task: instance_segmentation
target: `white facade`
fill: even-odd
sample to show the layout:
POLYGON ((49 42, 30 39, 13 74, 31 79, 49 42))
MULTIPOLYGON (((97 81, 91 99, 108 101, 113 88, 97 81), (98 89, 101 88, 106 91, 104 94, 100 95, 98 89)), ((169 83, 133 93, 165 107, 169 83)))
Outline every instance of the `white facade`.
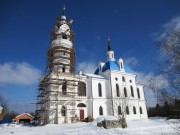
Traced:
POLYGON ((146 119, 147 115, 146 102, 144 96, 144 92, 143 85, 138 84, 136 81, 136 76, 131 69, 130 69, 123 63, 123 59, 116 60, 114 57, 114 51, 112 51, 110 43, 110 39, 108 39, 107 61, 104 63, 100 61, 94 74, 91 74, 79 72, 79 74, 72 73, 74 63, 75 59, 73 53, 73 39, 72 41, 73 34, 71 29, 69 25, 72 25, 66 21, 65 10, 64 8, 61 18, 58 20, 52 33, 52 40, 50 48, 48 52, 48 65, 49 73, 43 77, 40 83, 39 90, 39 99, 37 103, 38 104, 39 120, 44 124, 52 123, 56 124, 65 123, 69 123, 74 122, 74 119, 78 119, 82 120, 89 116, 96 118, 100 116, 112 116, 125 115, 127 119, 146 119))

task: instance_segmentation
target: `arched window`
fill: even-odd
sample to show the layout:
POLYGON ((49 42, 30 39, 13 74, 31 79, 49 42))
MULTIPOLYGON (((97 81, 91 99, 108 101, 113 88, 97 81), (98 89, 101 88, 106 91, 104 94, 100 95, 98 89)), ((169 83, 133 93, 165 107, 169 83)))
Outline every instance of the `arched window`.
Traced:
POLYGON ((103 109, 101 105, 99 108, 99 115, 103 115, 103 109))
POLYGON ((65 94, 66 96, 67 92, 67 82, 65 80, 64 83, 62 85, 62 94, 65 94))
POLYGON ((125 82, 125 78, 126 77, 122 76, 122 81, 125 82))
POLYGON ((122 107, 118 106, 118 115, 119 115, 123 114, 121 112, 121 108, 122 107))
POLYGON ((121 61, 120 66, 121 64, 121 69, 123 69, 123 66, 121 61))
POLYGON ((99 97, 102 97, 102 87, 100 83, 98 85, 98 89, 99 97))
POLYGON ((61 116, 66 116, 66 110, 65 106, 62 106, 61 111, 61 116))
POLYGON ((62 37, 63 39, 67 39, 67 35, 64 33, 63 32, 62 37))
POLYGON ((86 84, 83 82, 78 82, 78 96, 86 96, 86 84))
POLYGON ((124 96, 127 97, 127 91, 125 87, 124 88, 124 96))
POLYGON ((143 114, 142 109, 142 107, 140 107, 139 110, 140 110, 140 114, 143 114))
POLYGON ((134 105, 133 108, 133 113, 136 114, 136 109, 134 105))
POLYGON ((129 115, 129 108, 130 107, 126 106, 126 114, 129 115))
POLYGON ((137 94, 139 99, 140 99, 140 95, 139 88, 137 88, 137 94))
POLYGON ((85 107, 87 106, 83 103, 80 103, 76 106, 79 107, 85 107))
POLYGON ((134 97, 134 93, 132 85, 131 88, 131 96, 134 97))
POLYGON ((116 89, 117 97, 120 97, 119 89, 119 85, 117 83, 116 85, 116 89))

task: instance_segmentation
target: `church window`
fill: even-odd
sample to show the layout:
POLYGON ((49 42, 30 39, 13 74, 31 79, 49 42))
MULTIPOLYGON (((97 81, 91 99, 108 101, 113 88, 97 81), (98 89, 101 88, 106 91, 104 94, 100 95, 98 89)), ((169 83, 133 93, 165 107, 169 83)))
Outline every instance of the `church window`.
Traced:
POLYGON ((79 107, 85 107, 87 106, 83 103, 80 103, 76 106, 79 107))
POLYGON ((121 108, 122 107, 118 106, 118 115, 119 115, 123 114, 121 112, 121 108))
POLYGON ((115 80, 118 81, 118 79, 119 78, 115 77, 115 80))
POLYGON ((133 108, 133 113, 136 114, 136 109, 134 105, 133 108))
POLYGON ((116 89, 117 97, 120 97, 119 89, 119 85, 117 83, 116 85, 116 89))
POLYGON ((67 85, 66 80, 62 85, 62 94, 66 95, 67 93, 66 94, 67 90, 67 85))
POLYGON ((124 88, 124 96, 127 97, 127 91, 125 87, 124 88))
POLYGON ((137 89, 137 93, 139 100, 140 98, 140 92, 138 87, 137 89))
POLYGON ((103 109, 101 105, 99 108, 99 115, 103 115, 103 109))
POLYGON ((139 110, 140 110, 140 114, 144 113, 142 111, 142 107, 140 107, 139 110))
POLYGON ((98 89, 99 97, 102 97, 102 87, 100 83, 98 85, 98 89))
POLYGON ((83 82, 78 82, 78 96, 86 96, 86 84, 83 82))
POLYGON ((130 83, 132 83, 132 80, 130 80, 130 83))
POLYGON ((129 108, 130 107, 126 106, 126 114, 129 115, 129 108))
POLYGON ((122 76, 122 81, 125 82, 125 78, 126 77, 122 76))
POLYGON ((66 114, 66 110, 65 106, 62 106, 61 111, 61 116, 65 116, 66 114))
POLYGON ((62 67, 62 72, 65 72, 65 66, 62 67))
POLYGON ((131 88, 131 96, 134 97, 134 93, 132 85, 131 88))
POLYGON ((66 34, 62 34, 62 38, 65 39, 67 39, 67 35, 66 34))
POLYGON ((123 69, 123 66, 121 61, 120 66, 121 64, 121 69, 123 69))

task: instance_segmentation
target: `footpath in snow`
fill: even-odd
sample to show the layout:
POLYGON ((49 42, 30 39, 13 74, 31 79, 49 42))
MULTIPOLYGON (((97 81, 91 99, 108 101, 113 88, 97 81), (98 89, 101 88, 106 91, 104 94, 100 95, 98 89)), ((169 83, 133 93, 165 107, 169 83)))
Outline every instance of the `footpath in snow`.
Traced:
POLYGON ((100 119, 98 119, 91 123, 82 123, 66 124, 62 124, 58 125, 50 124, 45 126, 29 127, 20 125, 12 124, 8 125, 6 124, 0 125, 0 135, 99 135, 117 135, 121 134, 126 135, 178 135, 177 131, 172 128, 176 126, 177 122, 180 122, 179 120, 170 120, 166 121, 165 118, 149 118, 151 119, 143 120, 137 120, 127 121, 128 125, 128 128, 124 129, 119 128, 109 129, 104 129, 102 126, 101 128, 96 126, 96 125, 99 120, 100 119))

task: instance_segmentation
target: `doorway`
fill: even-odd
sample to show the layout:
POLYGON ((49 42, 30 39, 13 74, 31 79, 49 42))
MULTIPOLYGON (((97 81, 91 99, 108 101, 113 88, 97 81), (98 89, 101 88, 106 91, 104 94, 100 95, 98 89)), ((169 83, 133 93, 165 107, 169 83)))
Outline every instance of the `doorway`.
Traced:
POLYGON ((82 109, 80 109, 80 120, 83 120, 84 118, 84 110, 82 109))

